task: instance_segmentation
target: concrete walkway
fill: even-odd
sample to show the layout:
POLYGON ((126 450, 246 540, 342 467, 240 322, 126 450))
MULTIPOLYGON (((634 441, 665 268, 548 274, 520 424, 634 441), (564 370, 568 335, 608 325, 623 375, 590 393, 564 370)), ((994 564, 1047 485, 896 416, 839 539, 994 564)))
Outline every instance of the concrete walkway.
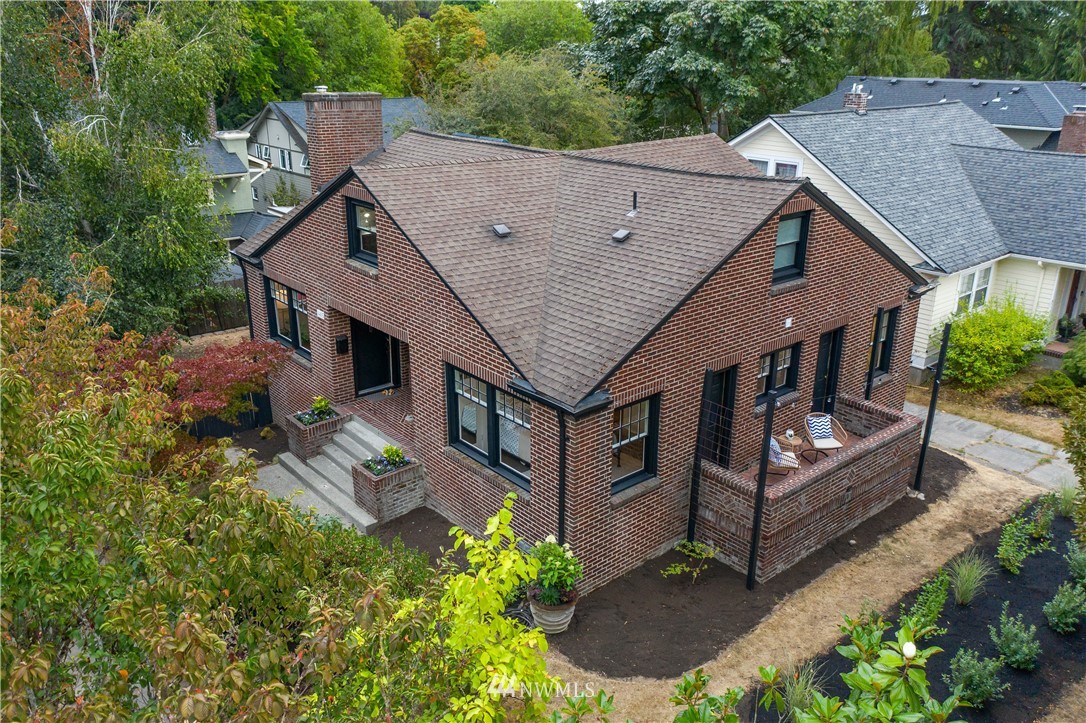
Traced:
MULTIPOLYGON (((1017 474, 1044 487, 1055 489, 1064 483, 1074 484, 1075 475, 1065 452, 1045 442, 941 411, 937 411, 930 441, 936 446, 962 454, 988 466, 1017 474)), ((904 411, 924 419, 927 415, 927 408, 906 402, 904 411)))

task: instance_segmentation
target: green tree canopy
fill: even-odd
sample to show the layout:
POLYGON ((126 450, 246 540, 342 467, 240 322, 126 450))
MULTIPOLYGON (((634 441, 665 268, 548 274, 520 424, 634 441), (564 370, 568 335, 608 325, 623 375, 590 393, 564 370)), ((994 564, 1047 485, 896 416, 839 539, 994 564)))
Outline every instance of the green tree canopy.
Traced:
POLYGON ((357 91, 373 91, 396 97, 403 94, 404 53, 398 37, 390 25, 377 9, 364 0, 350 0, 335 2, 304 2, 299 9, 299 23, 314 46, 319 62, 317 73, 319 81, 334 90, 357 91))
POLYGON ((465 64, 461 70, 465 78, 460 86, 434 100, 432 112, 435 127, 448 132, 457 131, 502 138, 513 143, 559 149, 579 149, 609 145, 617 143, 622 131, 622 107, 620 99, 609 91, 601 76, 590 67, 577 71, 572 69, 568 57, 553 48, 528 57, 513 52, 465 64))
POLYGON ((910 1, 893 0, 888 2, 866 0, 849 7, 853 11, 849 21, 852 29, 841 38, 838 60, 842 67, 842 74, 857 75, 919 77, 944 77, 950 68, 947 59, 934 51, 931 32, 925 21, 922 6, 910 1))
POLYGON ((524 53, 531 53, 554 46, 562 42, 577 44, 586 43, 591 40, 592 26, 582 11, 579 3, 569 0, 497 0, 494 4, 484 7, 479 14, 481 26, 485 32, 489 50, 499 54, 514 50, 524 53))
POLYGON ((453 87, 463 79, 459 67, 467 61, 482 57, 487 47, 486 35, 481 26, 478 15, 462 5, 443 5, 430 18, 416 17, 407 21, 397 31, 404 49, 406 60, 405 83, 412 93, 430 93, 453 87))
MULTIPOLYGON (((953 78, 1030 78, 1031 65, 1036 66, 1038 56, 1054 24, 1065 11, 1060 9, 1064 4, 1055 2, 1008 2, 1004 0, 941 0, 930 3, 929 14, 934 49, 946 57, 949 64, 949 76, 953 78)), ((1084 40, 1080 35, 1078 39, 1080 51, 1084 40)))

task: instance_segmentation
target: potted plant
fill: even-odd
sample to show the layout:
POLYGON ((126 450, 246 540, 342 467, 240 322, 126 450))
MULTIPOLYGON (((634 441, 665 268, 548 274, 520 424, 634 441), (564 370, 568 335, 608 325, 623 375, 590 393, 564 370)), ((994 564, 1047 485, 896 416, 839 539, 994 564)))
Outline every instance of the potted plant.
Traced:
POLYGON ((363 461, 362 465, 376 476, 380 476, 410 464, 412 460, 406 456, 400 448, 393 445, 386 445, 383 449, 381 455, 375 457, 371 457, 363 461))
POLYGON ((582 565, 573 554, 569 544, 559 545, 553 534, 533 547, 530 554, 541 563, 535 584, 530 587, 528 593, 530 607, 537 626, 548 634, 562 633, 567 629, 573 615, 578 595, 575 585, 583 576, 582 565))
POLYGON ((309 409, 296 413, 295 418, 304 425, 308 426, 336 417, 337 413, 328 399, 320 396, 315 396, 309 409))

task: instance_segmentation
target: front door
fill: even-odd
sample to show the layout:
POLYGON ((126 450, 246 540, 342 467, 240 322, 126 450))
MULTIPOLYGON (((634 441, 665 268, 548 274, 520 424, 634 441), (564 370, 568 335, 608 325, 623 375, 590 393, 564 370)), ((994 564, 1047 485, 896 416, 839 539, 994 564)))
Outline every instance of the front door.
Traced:
POLYGON ((843 346, 844 326, 832 331, 822 334, 820 338, 812 403, 812 411, 833 414, 838 384, 839 371, 843 346))
POLYGON ((354 370, 356 394, 360 396, 369 393, 398 385, 399 372, 399 342, 391 336, 352 318, 351 324, 354 370))
POLYGON ((729 468, 734 410, 737 368, 733 366, 725 370, 712 373, 707 390, 706 409, 707 428, 705 454, 707 459, 724 468, 729 468))

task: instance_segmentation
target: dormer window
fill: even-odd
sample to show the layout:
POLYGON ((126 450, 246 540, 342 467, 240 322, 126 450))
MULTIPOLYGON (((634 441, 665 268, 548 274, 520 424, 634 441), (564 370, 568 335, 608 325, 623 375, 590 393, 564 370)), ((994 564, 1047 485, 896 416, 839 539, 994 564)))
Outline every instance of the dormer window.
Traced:
POLYGON ((377 232, 375 208, 373 204, 351 199, 347 199, 349 254, 353 258, 373 266, 377 266, 377 232))
POLYGON ((780 219, 775 247, 773 275, 774 283, 786 281, 803 276, 810 215, 810 211, 798 214, 784 216, 780 219))

